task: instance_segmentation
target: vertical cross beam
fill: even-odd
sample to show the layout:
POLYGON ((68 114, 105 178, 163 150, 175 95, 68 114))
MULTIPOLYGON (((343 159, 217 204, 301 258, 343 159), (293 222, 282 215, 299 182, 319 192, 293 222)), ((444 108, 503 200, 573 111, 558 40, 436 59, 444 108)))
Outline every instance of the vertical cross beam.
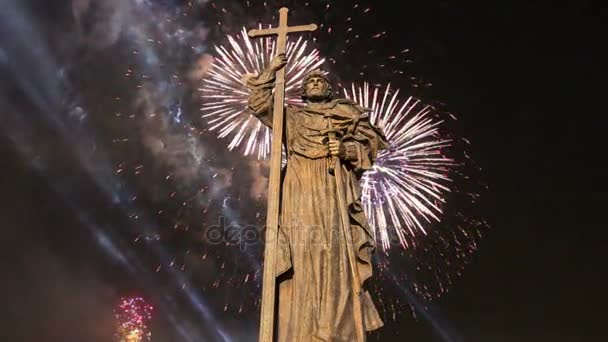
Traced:
MULTIPOLYGON (((281 152, 284 123, 285 68, 281 68, 276 75, 274 94, 273 126, 269 182, 267 212, 263 275, 263 284, 259 340, 261 342, 272 342, 274 330, 276 297, 276 259, 278 235, 279 216, 281 157, 281 152)), ((284 54, 286 50, 287 34, 292 33, 317 30, 316 24, 288 27, 288 10, 285 6, 279 10, 279 26, 274 28, 249 30, 248 35, 252 38, 271 35, 277 35, 277 54, 284 54)))

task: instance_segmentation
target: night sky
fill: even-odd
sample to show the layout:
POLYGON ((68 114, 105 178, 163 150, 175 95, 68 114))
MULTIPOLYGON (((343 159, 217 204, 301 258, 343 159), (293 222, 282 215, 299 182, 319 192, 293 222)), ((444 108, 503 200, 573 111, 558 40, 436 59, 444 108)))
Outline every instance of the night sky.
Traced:
MULTIPOLYGON (((374 6, 373 19, 390 34, 380 44, 389 51, 409 47, 416 58, 410 72, 434 84, 420 96, 446 103, 451 111, 458 113, 464 134, 472 143, 471 152, 489 189, 480 202, 479 212, 490 224, 470 265, 448 294, 432 304, 434 321, 446 330, 452 341, 599 341, 608 336, 603 327, 607 303, 604 258, 606 238, 603 210, 606 191, 603 177, 604 97, 600 69, 603 21, 598 7, 587 1, 539 4, 522 1, 476 4, 430 1, 383 1, 374 6)), ((112 27, 94 26, 109 9, 119 11, 121 6, 99 5, 105 1, 0 1, 0 173, 1 261, 4 275, 0 287, 4 296, 0 332, 1 341, 111 341, 114 307, 118 296, 142 291, 155 302, 164 301, 165 309, 196 340, 219 341, 219 333, 208 332, 215 323, 187 304, 187 299, 167 289, 181 286, 154 273, 154 261, 161 258, 154 248, 131 243, 144 223, 134 222, 117 203, 122 203, 111 175, 121 159, 163 160, 186 180, 180 186, 195 186, 202 181, 187 171, 191 165, 170 153, 158 155, 142 146, 114 152, 111 139, 142 134, 143 127, 113 120, 117 95, 137 104, 134 87, 122 78, 131 49, 129 40, 112 31, 112 27), (56 112, 82 123, 76 128, 51 118, 56 112)), ((221 309, 227 294, 202 294, 219 323, 236 342, 254 340, 258 315, 250 309, 239 315, 221 309)), ((388 341, 447 341, 423 316, 404 315, 396 322, 390 322, 371 340, 388 341)), ((247 162, 234 162, 236 154, 207 147, 208 158, 216 158, 212 173, 218 173, 216 190, 253 181, 247 162), (222 175, 233 167, 241 170, 241 177, 222 175)), ((149 210, 162 201, 161 166, 129 184, 146 191, 148 202, 141 205, 149 210)), ((153 341, 182 341, 175 322, 160 313, 152 325, 153 341)), ((217 265, 198 265, 184 274, 194 284, 218 277, 217 265)), ((167 64, 197 61, 193 53, 180 51, 168 56, 167 64)), ((188 248, 183 236, 164 245, 169 254, 188 248)), ((197 31, 197 22, 189 22, 194 39, 215 39, 213 29, 206 35, 197 31)), ((251 205, 238 193, 232 197, 236 211, 251 205)), ((245 267, 234 255, 226 258, 226 269, 245 267)), ((180 86, 186 100, 196 86, 185 81, 180 86)), ((250 287, 233 301, 248 301, 253 294, 250 287)), ((159 1, 165 9, 180 6, 180 1, 159 1)), ((197 19, 207 24, 210 15, 204 11, 197 19)), ((155 18, 142 15, 133 26, 155 18)), ((352 6, 333 2, 334 11, 352 6)), ((188 75, 188 67, 177 67, 174 72, 188 75)), ((214 140, 203 136, 201 144, 206 147, 214 140)), ((363 32, 378 31, 368 26, 363 32)))

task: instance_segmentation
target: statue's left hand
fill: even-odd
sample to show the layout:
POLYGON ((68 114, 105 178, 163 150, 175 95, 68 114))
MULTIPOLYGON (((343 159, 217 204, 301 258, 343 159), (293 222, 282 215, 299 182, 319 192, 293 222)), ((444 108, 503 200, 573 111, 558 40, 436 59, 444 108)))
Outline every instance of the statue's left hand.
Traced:
POLYGON ((329 142, 329 147, 330 155, 339 157, 341 159, 345 159, 347 154, 346 148, 343 142, 339 140, 335 139, 330 139, 329 142))

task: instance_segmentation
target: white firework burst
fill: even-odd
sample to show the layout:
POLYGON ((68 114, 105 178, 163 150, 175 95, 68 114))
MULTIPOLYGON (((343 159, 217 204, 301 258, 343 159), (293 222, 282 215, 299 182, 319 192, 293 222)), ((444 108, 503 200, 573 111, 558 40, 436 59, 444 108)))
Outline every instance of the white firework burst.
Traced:
MULTIPOLYGON (((218 137, 230 139, 227 147, 231 150, 241 146, 245 155, 257 155, 258 159, 264 159, 270 153, 271 131, 248 111, 247 106, 249 93, 245 83, 246 77, 259 74, 274 55, 276 39, 272 37, 250 40, 244 27, 236 37, 229 36, 227 45, 215 46, 216 56, 207 75, 203 80, 201 89, 203 103, 201 108, 202 116, 207 122, 209 130, 217 132, 218 137)), ((287 42, 286 54, 287 58, 285 95, 286 103, 294 105, 301 104, 300 82, 307 73, 320 67, 326 61, 319 56, 319 50, 309 47, 308 41, 300 37, 296 40, 287 42)))
POLYGON ((433 118, 433 107, 421 105, 421 101, 409 96, 404 102, 399 97, 399 90, 392 91, 389 83, 383 91, 380 87, 371 88, 367 82, 362 86, 352 85, 351 89, 343 89, 344 95, 364 107, 371 109, 370 122, 383 131, 390 145, 388 149, 380 151, 377 159, 372 169, 365 173, 362 179, 363 205, 371 226, 386 252, 390 248, 393 237, 397 237, 399 244, 406 249, 414 245, 416 237, 420 234, 427 234, 426 229, 433 222, 440 222, 442 218, 442 207, 444 203, 444 194, 450 190, 448 186, 451 181, 448 175, 455 165, 454 161, 444 155, 444 150, 450 147, 451 140, 443 138, 438 130, 443 121, 433 118))

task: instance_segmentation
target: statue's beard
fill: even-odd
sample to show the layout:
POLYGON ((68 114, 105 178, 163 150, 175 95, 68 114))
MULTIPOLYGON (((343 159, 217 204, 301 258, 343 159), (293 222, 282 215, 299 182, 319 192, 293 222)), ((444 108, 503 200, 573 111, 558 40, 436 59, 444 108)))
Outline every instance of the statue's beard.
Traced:
POLYGON ((315 103, 326 102, 329 100, 329 94, 326 92, 313 92, 305 94, 306 100, 306 101, 315 103))

